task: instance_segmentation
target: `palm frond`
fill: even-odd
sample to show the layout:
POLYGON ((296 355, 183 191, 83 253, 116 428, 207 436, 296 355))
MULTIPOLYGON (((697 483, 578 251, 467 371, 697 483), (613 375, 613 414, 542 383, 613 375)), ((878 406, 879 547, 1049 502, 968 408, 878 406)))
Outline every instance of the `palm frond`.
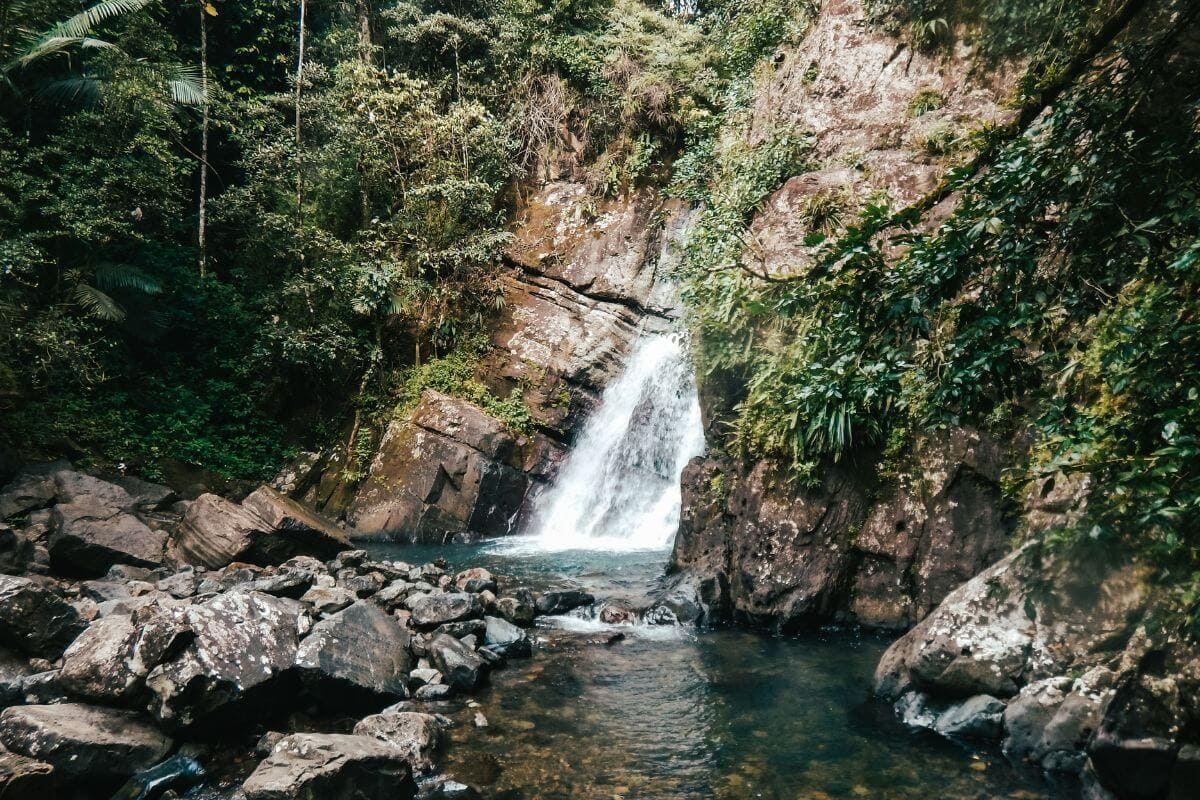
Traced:
POLYGON ((95 272, 95 283, 103 289, 132 289, 147 294, 157 294, 162 291, 161 283, 135 266, 107 262, 99 265, 95 272))
POLYGON ((118 322, 125 319, 126 313, 122 307, 106 293, 88 284, 80 283, 75 287, 74 296, 77 303, 89 314, 103 320, 118 322))
POLYGON ((155 0, 103 0, 97 4, 54 26, 43 38, 53 36, 82 38, 91 33, 97 26, 110 19, 126 14, 137 12, 151 5, 155 0))
POLYGON ((4 66, 3 71, 9 71, 15 66, 24 67, 40 59, 74 46, 95 48, 114 47, 109 43, 90 36, 95 27, 112 18, 144 9, 156 0, 101 0, 103 1, 59 23, 30 42, 15 60, 4 66))
POLYGON ((41 84, 32 96, 34 100, 60 105, 75 105, 92 106, 98 104, 100 97, 101 81, 95 77, 80 75, 74 75, 69 77, 51 81, 41 84))
POLYGON ((26 66, 35 61, 48 56, 71 48, 90 49, 117 49, 116 45, 101 39, 86 36, 76 37, 55 36, 40 40, 34 47, 28 50, 17 60, 21 66, 26 66))

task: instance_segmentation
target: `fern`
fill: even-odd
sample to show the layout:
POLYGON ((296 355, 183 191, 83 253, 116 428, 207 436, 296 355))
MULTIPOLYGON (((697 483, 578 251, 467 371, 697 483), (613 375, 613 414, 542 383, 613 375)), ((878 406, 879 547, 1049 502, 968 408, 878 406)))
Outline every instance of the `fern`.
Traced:
POLYGON ((80 283, 75 287, 74 294, 75 300, 87 312, 97 318, 108 321, 117 322, 123 321, 126 316, 125 310, 109 295, 97 288, 85 283, 80 283))

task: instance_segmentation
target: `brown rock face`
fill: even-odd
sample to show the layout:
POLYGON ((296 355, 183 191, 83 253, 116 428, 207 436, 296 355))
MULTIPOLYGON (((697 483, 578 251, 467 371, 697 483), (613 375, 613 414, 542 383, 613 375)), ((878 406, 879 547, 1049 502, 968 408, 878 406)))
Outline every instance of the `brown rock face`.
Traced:
POLYGON ((350 547, 349 538, 330 521, 306 509, 298 503, 267 487, 260 487, 240 506, 213 494, 203 495, 190 504, 174 537, 173 544, 177 554, 185 562, 212 568, 219 568, 236 561, 260 564, 278 564, 296 555, 311 555, 328 558, 350 547))
POLYGON ((545 438, 516 436, 474 404, 428 390, 408 420, 399 420, 391 424, 367 476, 347 514, 357 536, 386 536, 412 541, 439 542, 454 536, 500 535, 510 532, 532 481, 527 471, 534 471, 552 447, 545 438))
POLYGON ((996 443, 978 433, 961 428, 926 440, 911 461, 922 466, 900 478, 891 492, 879 501, 871 466, 856 468, 847 462, 826 470, 823 486, 810 491, 773 482, 765 464, 759 463, 743 477, 728 474, 717 462, 697 460, 684 472, 684 507, 672 557, 672 569, 694 584, 711 614, 790 628, 835 619, 876 627, 905 628, 921 618, 955 587, 1004 554, 1012 523, 1005 515, 998 483, 1003 454, 996 443))

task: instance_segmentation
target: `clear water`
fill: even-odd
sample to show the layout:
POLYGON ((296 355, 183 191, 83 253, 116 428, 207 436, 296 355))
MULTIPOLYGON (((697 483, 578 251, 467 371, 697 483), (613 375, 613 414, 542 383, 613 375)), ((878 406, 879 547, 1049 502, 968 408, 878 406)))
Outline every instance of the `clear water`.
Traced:
MULTIPOLYGON (((775 638, 737 629, 702 631, 671 627, 605 626, 583 616, 540 620, 535 656, 494 673, 489 687, 473 699, 479 707, 453 705, 444 710, 455 720, 443 771, 479 788, 485 797, 512 800, 647 798, 765 798, 772 800, 983 798, 1067 798, 1073 792, 1047 786, 1037 775, 1020 772, 994 751, 973 749, 900 726, 888 707, 869 698, 873 668, 888 642, 875 636, 833 631, 796 638, 775 638), (610 645, 602 643, 616 630, 627 637, 610 645), (474 727, 477 711, 487 717, 487 728, 474 727)), ((486 544, 431 548, 396 545, 372 545, 377 555, 417 563, 445 556, 452 568, 481 565, 533 588, 561 585, 580 586, 601 597, 643 598, 661 576, 666 551, 603 552, 576 550, 532 554, 486 544)))

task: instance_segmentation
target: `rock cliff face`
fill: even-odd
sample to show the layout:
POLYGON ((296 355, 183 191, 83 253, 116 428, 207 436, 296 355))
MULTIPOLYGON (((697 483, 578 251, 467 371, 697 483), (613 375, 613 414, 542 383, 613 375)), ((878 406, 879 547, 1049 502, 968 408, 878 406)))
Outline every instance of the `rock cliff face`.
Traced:
POLYGON ((886 628, 907 628, 927 614, 954 588, 1006 553, 1014 521, 1006 509, 999 482, 1006 453, 1000 444, 975 430, 959 429, 932 437, 919 448, 912 470, 892 482, 881 482, 873 472, 873 458, 856 465, 851 459, 827 470, 821 487, 807 491, 773 478, 767 464, 760 462, 739 478, 732 465, 697 458, 683 474, 684 508, 670 563, 677 582, 697 584, 702 601, 717 616, 792 629, 834 620, 886 628))
POLYGON ((560 181, 546 184, 527 200, 517 220, 507 259, 505 306, 489 332, 492 346, 475 375, 496 397, 520 397, 538 430, 529 435, 515 435, 477 405, 429 390, 410 414, 389 423, 363 482, 351 486, 339 478, 342 465, 314 457, 292 466, 276 481, 276 488, 334 516, 343 516, 353 535, 431 542, 508 534, 516 528, 528 499, 553 476, 579 423, 596 407, 602 389, 619 371, 633 342, 642 332, 660 330, 671 324, 678 311, 671 276, 675 255, 673 247, 688 217, 687 210, 648 191, 596 205, 581 184, 560 181))

